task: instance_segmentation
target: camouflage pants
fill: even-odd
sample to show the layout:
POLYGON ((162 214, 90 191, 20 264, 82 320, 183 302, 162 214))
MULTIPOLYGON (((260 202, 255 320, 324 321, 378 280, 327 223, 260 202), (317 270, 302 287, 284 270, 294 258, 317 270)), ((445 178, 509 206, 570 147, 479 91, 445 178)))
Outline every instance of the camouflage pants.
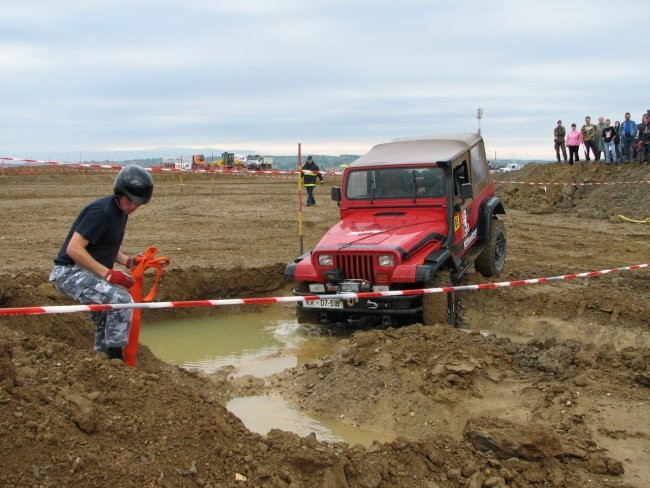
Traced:
MULTIPOLYGON (((132 298, 126 289, 113 285, 91 272, 80 266, 60 266, 56 265, 51 272, 49 279, 60 292, 82 304, 118 304, 133 303, 132 298)), ((132 309, 115 310, 91 312, 90 317, 96 328, 94 351, 105 353, 107 348, 127 346, 128 338, 133 313, 132 309)))

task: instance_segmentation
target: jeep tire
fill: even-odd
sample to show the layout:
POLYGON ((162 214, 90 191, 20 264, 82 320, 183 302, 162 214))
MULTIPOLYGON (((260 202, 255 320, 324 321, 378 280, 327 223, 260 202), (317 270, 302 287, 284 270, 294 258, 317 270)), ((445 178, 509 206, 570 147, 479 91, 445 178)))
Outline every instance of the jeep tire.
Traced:
POLYGON ((507 246, 505 228, 503 224, 500 220, 493 218, 491 224, 490 234, 489 238, 485 243, 485 247, 474 262, 475 270, 485 277, 499 276, 503 270, 505 262, 507 246))
MULTIPOLYGON (((422 323, 425 325, 444 324, 448 324, 455 327, 458 321, 457 313, 458 305, 458 300, 454 292, 446 293, 432 293, 424 294, 422 298, 422 323)), ((440 277, 436 277, 425 285, 426 288, 433 288, 449 286, 448 281, 440 277)))
POLYGON ((299 325, 306 324, 319 324, 319 317, 317 312, 313 310, 306 308, 302 306, 296 306, 296 315, 297 321, 299 325))
MULTIPOLYGON (((298 324, 319 324, 319 312, 316 310, 304 307, 302 303, 296 303, 296 315, 298 324)), ((309 288, 308 283, 304 282, 295 282, 295 290, 300 292, 305 293, 309 292, 309 288)))

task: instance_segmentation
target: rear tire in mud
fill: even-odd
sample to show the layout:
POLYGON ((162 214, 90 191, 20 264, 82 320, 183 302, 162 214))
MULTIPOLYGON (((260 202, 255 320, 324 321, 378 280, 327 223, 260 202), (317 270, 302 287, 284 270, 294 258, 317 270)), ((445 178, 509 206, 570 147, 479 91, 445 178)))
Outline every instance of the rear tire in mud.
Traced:
MULTIPOLYGON (((445 293, 432 293, 424 294, 422 298, 422 323, 425 325, 432 325, 438 323, 450 325, 454 327, 457 326, 458 320, 457 312, 458 308, 458 300, 454 292, 449 292, 445 293)), ((427 288, 433 288, 450 286, 449 280, 444 278, 436 277, 425 286, 427 288)))
POLYGON ((475 261, 474 266, 477 272, 486 277, 499 276, 503 270, 506 258, 507 244, 505 228, 502 222, 497 219, 493 219, 491 224, 490 235, 489 239, 485 242, 485 247, 475 261))

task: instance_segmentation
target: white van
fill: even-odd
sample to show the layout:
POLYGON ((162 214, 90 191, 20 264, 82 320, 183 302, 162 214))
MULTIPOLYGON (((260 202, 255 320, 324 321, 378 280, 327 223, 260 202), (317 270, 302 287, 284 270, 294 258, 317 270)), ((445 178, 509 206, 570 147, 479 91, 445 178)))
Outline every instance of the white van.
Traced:
POLYGON ((507 172, 519 170, 523 167, 519 164, 513 163, 509 163, 511 164, 507 164, 504 166, 499 168, 498 171, 501 172, 507 172))

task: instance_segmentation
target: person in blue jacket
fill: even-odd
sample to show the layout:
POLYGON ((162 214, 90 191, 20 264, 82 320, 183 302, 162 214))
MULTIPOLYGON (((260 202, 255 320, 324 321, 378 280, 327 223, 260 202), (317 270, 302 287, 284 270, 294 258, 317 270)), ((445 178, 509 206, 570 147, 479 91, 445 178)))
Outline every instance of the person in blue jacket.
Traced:
POLYGON ((636 144, 638 132, 637 124, 632 120, 630 118, 630 114, 628 111, 625 115, 625 120, 621 123, 619 136, 621 140, 622 148, 622 162, 626 163, 630 161, 630 155, 632 155, 632 159, 635 159, 637 154, 637 149, 636 144))

